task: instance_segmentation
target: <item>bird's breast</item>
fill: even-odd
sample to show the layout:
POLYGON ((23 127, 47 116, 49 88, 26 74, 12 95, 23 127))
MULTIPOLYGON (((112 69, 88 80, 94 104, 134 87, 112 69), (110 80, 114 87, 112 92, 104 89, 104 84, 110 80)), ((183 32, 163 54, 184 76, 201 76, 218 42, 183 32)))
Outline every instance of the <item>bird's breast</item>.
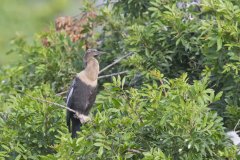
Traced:
POLYGON ((88 79, 90 78, 86 75, 85 71, 81 71, 83 72, 80 72, 77 76, 82 82, 92 87, 96 87, 97 85, 97 78, 94 80, 88 79))

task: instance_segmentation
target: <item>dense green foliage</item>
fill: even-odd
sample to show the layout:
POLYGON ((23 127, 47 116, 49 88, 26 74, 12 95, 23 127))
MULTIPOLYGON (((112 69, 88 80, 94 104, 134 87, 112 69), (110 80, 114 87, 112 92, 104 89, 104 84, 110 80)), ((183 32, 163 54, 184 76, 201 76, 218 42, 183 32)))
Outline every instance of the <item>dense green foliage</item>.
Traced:
MULTIPOLYGON (((107 159, 142 158, 146 155, 150 154, 150 150, 160 148, 163 152, 158 151, 157 155, 165 154, 164 158, 168 157, 182 159, 201 159, 205 158, 218 159, 227 155, 227 157, 234 157, 234 152, 227 151, 225 146, 229 145, 225 138, 222 124, 222 120, 215 112, 210 112, 207 106, 221 96, 215 96, 214 91, 210 89, 206 89, 207 79, 201 81, 197 81, 192 85, 186 84, 187 76, 186 74, 176 80, 166 81, 166 85, 160 86, 155 82, 151 85, 146 84, 140 89, 135 89, 125 90, 122 88, 124 80, 114 78, 112 84, 106 83, 104 91, 101 92, 96 103, 98 108, 94 110, 94 121, 90 124, 83 128, 79 139, 71 141, 63 135, 61 139, 61 143, 56 147, 57 153, 55 156, 56 158, 71 159, 107 159), (131 149, 143 150, 142 154, 132 152, 131 149), (73 149, 73 154, 69 154, 73 149), (163 91, 168 89, 167 93, 163 91)), ((53 158, 51 155, 46 158, 53 158)))
MULTIPOLYGON (((63 124, 64 120, 62 117, 63 115, 63 111, 55 107, 49 106, 45 104, 39 105, 39 103, 26 96, 25 97, 19 96, 9 98, 5 104, 9 110, 4 114, 6 115, 1 115, 1 147, 5 150, 1 154, 4 158, 6 154, 9 159, 13 159, 16 157, 20 159, 36 159, 37 156, 43 154, 52 153, 53 149, 50 147, 54 144, 55 136, 59 134, 59 131, 66 129, 63 124)), ((51 99, 52 92, 49 88, 49 86, 43 86, 40 88, 35 88, 35 91, 30 93, 32 96, 39 97, 49 96, 51 99), (43 94, 42 92, 49 94, 47 95, 43 94)), ((60 100, 55 98, 55 102, 58 102, 60 100)))
POLYGON ((0 71, 0 100, 1 106, 0 111, 0 158, 13 159, 128 159, 161 159, 165 160, 178 159, 186 160, 199 159, 236 159, 236 149, 226 137, 225 132, 233 129, 239 119, 240 112, 239 81, 240 60, 239 51, 239 28, 238 24, 240 9, 237 2, 216 0, 212 1, 205 0, 201 1, 200 10, 197 5, 192 5, 188 8, 178 8, 175 1, 161 0, 122 0, 108 7, 104 7, 99 11, 96 22, 103 29, 93 37, 102 42, 98 49, 107 52, 100 59, 101 68, 108 64, 125 53, 133 52, 132 56, 104 72, 105 74, 120 71, 129 70, 128 75, 101 79, 96 103, 91 113, 92 121, 82 127, 78 138, 72 139, 65 125, 65 111, 51 104, 39 102, 31 97, 36 97, 53 102, 64 104, 64 96, 60 97, 56 94, 66 90, 75 74, 83 68, 82 59, 84 42, 80 40, 74 43, 63 33, 50 32, 40 34, 33 45, 27 44, 24 40, 18 38, 14 40, 16 47, 11 49, 12 53, 17 53, 23 57, 16 66, 2 67, 0 71), (43 37, 48 39, 50 46, 43 46, 41 42, 43 37))
MULTIPOLYGON (((133 13, 127 9, 125 1, 121 1, 116 4, 117 9, 116 14, 112 19, 118 18, 116 23, 112 24, 111 31, 119 31, 122 42, 118 42, 121 46, 118 48, 122 48, 138 53, 126 64, 134 67, 139 70, 148 72, 149 70, 158 69, 168 77, 177 77, 185 72, 189 73, 190 82, 195 79, 200 79, 202 76, 202 72, 207 73, 211 72, 210 83, 210 87, 214 88, 216 92, 224 91, 222 99, 216 106, 212 104, 212 107, 220 111, 221 115, 230 123, 226 123, 229 128, 233 128, 239 118, 240 92, 239 59, 239 33, 238 29, 239 13, 240 9, 238 3, 234 4, 229 1, 224 2, 216 0, 216 1, 203 0, 201 4, 201 11, 197 11, 195 6, 185 9, 181 9, 177 8, 175 3, 169 1, 153 0, 148 3, 145 0, 143 6, 149 6, 148 10, 132 21, 133 13), (124 13, 125 17, 119 16, 119 10, 124 13), (226 105, 229 112, 225 113, 226 105)), ((141 4, 139 0, 137 3, 141 4)))

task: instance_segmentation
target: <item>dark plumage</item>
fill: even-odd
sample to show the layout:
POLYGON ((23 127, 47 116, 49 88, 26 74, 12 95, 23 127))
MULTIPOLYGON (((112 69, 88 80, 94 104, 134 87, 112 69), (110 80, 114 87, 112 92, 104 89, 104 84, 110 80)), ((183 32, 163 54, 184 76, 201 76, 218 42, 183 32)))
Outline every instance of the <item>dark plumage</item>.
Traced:
MULTIPOLYGON (((98 61, 93 57, 99 55, 98 51, 93 49, 89 49, 86 53, 84 58, 85 68, 84 70, 77 74, 77 75, 73 81, 73 82, 68 93, 67 100, 67 107, 68 107, 76 111, 80 114, 87 116, 95 101, 97 93, 97 81, 99 70, 99 66, 98 61)), ((80 129, 81 125, 82 125, 79 119, 74 116, 74 113, 67 110, 67 125, 69 129, 72 133, 72 138, 76 137, 76 132, 81 130, 80 129), (72 130, 71 127, 70 122, 72 122, 72 130)))

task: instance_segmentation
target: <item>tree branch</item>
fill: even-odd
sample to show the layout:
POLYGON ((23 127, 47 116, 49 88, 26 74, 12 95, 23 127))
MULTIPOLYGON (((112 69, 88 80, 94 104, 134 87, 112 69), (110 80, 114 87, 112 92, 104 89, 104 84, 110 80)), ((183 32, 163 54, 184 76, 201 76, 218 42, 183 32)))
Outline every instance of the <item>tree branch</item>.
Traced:
POLYGON ((127 149, 127 152, 137 153, 138 154, 142 154, 142 151, 145 151, 142 149, 138 149, 140 150, 134 149, 127 149))
POLYGON ((112 63, 101 70, 100 70, 99 74, 100 74, 109 68, 118 63, 123 59, 133 54, 132 52, 129 53, 117 59, 112 63))
POLYGON ((128 71, 121 71, 123 72, 114 73, 107 75, 99 76, 98 79, 106 78, 109 77, 122 74, 128 73, 128 71))
POLYGON ((67 93, 69 91, 65 91, 55 94, 58 96, 62 96, 62 95, 67 93))
MULTIPOLYGON (((123 59, 127 57, 128 57, 134 53, 132 52, 129 53, 117 59, 112 63, 101 70, 99 71, 99 75, 100 74, 114 65, 118 63, 123 59)), ((107 75, 99 76, 98 79, 100 79, 116 75, 123 74, 127 73, 129 71, 124 71, 117 73, 113 73, 109 75, 107 75)), ((67 93, 69 91, 64 91, 59 93, 55 94, 58 96, 60 96, 67 93)))
POLYGON ((45 100, 35 97, 29 95, 25 93, 24 92, 25 95, 34 100, 41 101, 39 102, 51 104, 57 106, 68 110, 76 114, 77 112, 76 111, 69 108, 63 105, 53 102, 45 100))
POLYGON ((79 119, 82 124, 87 123, 85 122, 91 121, 91 118, 90 117, 77 112, 77 111, 74 110, 63 105, 53 102, 45 100, 35 97, 29 95, 25 93, 24 93, 25 95, 34 100, 41 101, 39 102, 51 104, 57 106, 61 107, 62 108, 66 109, 74 113, 75 113, 75 117, 79 119))
POLYGON ((236 131, 236 129, 240 122, 240 118, 234 128, 235 133, 236 131))
MULTIPOLYGON (((113 76, 117 75, 124 74, 128 73, 128 71, 123 71, 121 72, 114 73, 107 75, 99 76, 98 79, 101 79, 113 76)), ((62 95, 67 93, 69 91, 65 91, 55 94, 58 96, 62 96, 62 95)))

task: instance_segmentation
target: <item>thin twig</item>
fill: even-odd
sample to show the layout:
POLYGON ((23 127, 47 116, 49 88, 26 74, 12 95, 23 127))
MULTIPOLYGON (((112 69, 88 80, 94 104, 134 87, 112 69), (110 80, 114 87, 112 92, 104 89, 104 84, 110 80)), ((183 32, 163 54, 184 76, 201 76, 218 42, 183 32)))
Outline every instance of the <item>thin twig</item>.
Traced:
POLYGON ((67 93, 69 91, 65 91, 55 94, 58 96, 62 96, 62 95, 67 93))
POLYGON ((74 113, 75 113, 75 117, 79 119, 82 124, 87 123, 85 122, 91 121, 91 118, 90 117, 77 112, 77 111, 74 110, 63 105, 53 102, 45 100, 35 97, 28 95, 25 93, 25 95, 34 100, 41 101, 39 102, 51 104, 57 106, 61 107, 62 108, 66 109, 74 113))
MULTIPOLYGON (((100 74, 109 68, 118 63, 123 59, 133 54, 132 52, 129 53, 117 59, 112 63, 101 70, 99 71, 99 75, 100 74)), ((116 75, 127 73, 127 71, 122 71, 124 72, 115 73, 108 75, 99 76, 98 79, 100 79, 116 75)), ((69 91, 64 91, 59 93, 55 94, 58 96, 60 96, 67 93, 69 91)))
POLYGON ((136 154, 141 154, 143 153, 139 150, 135 149, 127 149, 127 152, 138 153, 136 154))
POLYGON ((235 133, 236 131, 236 129, 240 122, 240 118, 234 128, 235 133))
POLYGON ((99 76, 98 79, 106 78, 109 77, 122 74, 128 73, 128 71, 121 71, 123 72, 114 73, 107 75, 99 76))
POLYGON ((50 104, 61 107, 62 108, 66 109, 76 114, 77 112, 76 111, 69 108, 63 105, 53 102, 45 100, 35 97, 29 95, 25 93, 24 94, 30 98, 41 102, 50 104))
POLYGON ((101 70, 100 70, 99 74, 100 74, 109 68, 118 63, 123 59, 133 54, 132 52, 129 53, 117 59, 112 63, 101 70))
MULTIPOLYGON (((117 75, 124 74, 128 73, 128 71, 121 71, 123 72, 114 73, 107 75, 99 76, 98 79, 101 79, 113 76, 117 75)), ((61 96, 67 93, 69 91, 63 91, 61 92, 56 94, 57 96, 61 96)))

